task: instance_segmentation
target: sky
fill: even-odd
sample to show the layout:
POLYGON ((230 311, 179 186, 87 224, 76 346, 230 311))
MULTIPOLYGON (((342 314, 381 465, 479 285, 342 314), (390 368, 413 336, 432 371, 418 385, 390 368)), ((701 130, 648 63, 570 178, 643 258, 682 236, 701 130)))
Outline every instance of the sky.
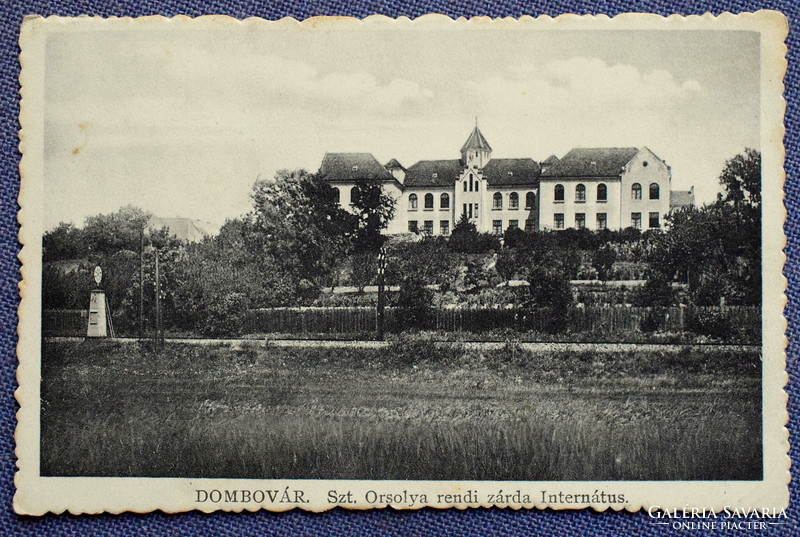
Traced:
POLYGON ((255 180, 272 178, 278 169, 317 170, 325 152, 371 152, 382 164, 394 157, 407 167, 420 160, 456 158, 477 119, 497 158, 562 156, 573 147, 647 146, 671 166, 673 190, 695 189, 698 202, 713 201, 719 188, 717 179, 726 160, 748 147, 759 149, 759 34, 735 31, 548 31, 525 29, 498 31, 487 25, 478 28, 417 26, 394 29, 334 25, 266 30, 259 25, 233 32, 228 28, 195 30, 186 28, 53 33, 47 39, 45 82, 45 227, 51 228, 64 221, 81 225, 87 216, 112 212, 130 203, 162 217, 188 217, 218 224, 250 210, 249 190, 255 180))

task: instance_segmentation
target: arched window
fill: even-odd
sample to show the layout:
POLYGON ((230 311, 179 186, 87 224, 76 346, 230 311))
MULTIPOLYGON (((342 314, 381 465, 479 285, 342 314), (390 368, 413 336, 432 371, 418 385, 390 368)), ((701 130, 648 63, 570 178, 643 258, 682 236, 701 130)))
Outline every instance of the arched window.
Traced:
POLYGON ((554 200, 563 202, 564 200, 565 193, 564 186, 560 184, 559 184, 555 186, 554 191, 554 200))
POLYGON ((502 194, 498 192, 496 192, 493 196, 493 204, 492 208, 495 209, 502 209, 503 203, 502 198, 502 194))
POLYGON ((597 185, 597 201, 607 201, 607 187, 606 185, 601 183, 597 185))
POLYGON ((518 209, 519 207, 519 194, 515 192, 513 192, 509 194, 509 208, 512 209, 518 209))
POLYGON ((473 191, 473 176, 471 173, 469 176, 469 190, 470 192, 473 191))
POLYGON ((355 202, 355 201, 359 196, 359 187, 357 186, 353 186, 350 191, 350 200, 351 204, 355 202))
POLYGON ((528 192, 526 193, 525 202, 525 208, 528 209, 535 207, 535 193, 533 192, 528 192))
POLYGON ((412 193, 409 196, 409 210, 417 210, 418 206, 418 198, 416 194, 412 193))
POLYGON ((449 209, 450 205, 450 199, 449 194, 446 193, 442 193, 440 197, 440 208, 443 209, 449 209))
POLYGON ((586 187, 582 184, 577 184, 575 191, 575 201, 580 203, 586 201, 586 187))
POLYGON ((429 193, 427 193, 424 197, 424 207, 426 210, 435 208, 434 207, 434 198, 433 194, 429 193))
POLYGON ((660 188, 658 184, 656 183, 651 183, 649 187, 649 199, 654 200, 658 200, 660 197, 660 188))
POLYGON ((642 198, 642 188, 640 184, 638 183, 634 183, 631 188, 631 198, 635 200, 641 200, 642 198))
POLYGON ((332 187, 332 196, 336 203, 340 203, 340 192, 339 188, 336 187, 332 187))

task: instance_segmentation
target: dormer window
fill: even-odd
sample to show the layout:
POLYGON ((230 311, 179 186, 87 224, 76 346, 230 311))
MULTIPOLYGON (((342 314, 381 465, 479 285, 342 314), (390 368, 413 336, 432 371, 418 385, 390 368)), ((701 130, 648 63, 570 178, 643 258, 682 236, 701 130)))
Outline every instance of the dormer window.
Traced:
POLYGON ((432 173, 432 178, 436 179, 437 177, 438 179, 438 173, 432 173))
POLYGON ((510 172, 507 172, 508 177, 509 176, 513 176, 513 172, 512 171, 508 171, 510 172))
POLYGON ((352 168, 353 171, 357 171, 358 170, 358 166, 357 165, 353 165, 352 168))

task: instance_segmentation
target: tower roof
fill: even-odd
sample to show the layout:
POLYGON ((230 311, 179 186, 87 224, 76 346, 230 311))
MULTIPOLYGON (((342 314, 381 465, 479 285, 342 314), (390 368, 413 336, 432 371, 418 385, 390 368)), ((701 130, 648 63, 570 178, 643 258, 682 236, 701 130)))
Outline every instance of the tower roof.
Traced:
POLYGON ((492 151, 491 147, 476 125, 465 143, 461 149, 462 152, 475 149, 481 150, 492 151))

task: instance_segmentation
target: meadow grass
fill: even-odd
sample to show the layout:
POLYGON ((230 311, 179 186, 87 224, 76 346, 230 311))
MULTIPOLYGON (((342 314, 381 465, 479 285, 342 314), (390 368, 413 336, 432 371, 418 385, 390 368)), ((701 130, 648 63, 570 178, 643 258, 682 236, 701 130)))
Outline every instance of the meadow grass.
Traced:
POLYGON ((511 343, 490 352, 458 345, 431 345, 420 340, 399 342, 386 349, 281 348, 252 344, 206 346, 169 344, 160 352, 113 342, 45 342, 43 348, 42 475, 60 475, 369 479, 570 480, 618 480, 761 479, 760 355, 755 350, 727 351, 692 347, 673 352, 650 351, 587 353, 531 352, 511 343))

